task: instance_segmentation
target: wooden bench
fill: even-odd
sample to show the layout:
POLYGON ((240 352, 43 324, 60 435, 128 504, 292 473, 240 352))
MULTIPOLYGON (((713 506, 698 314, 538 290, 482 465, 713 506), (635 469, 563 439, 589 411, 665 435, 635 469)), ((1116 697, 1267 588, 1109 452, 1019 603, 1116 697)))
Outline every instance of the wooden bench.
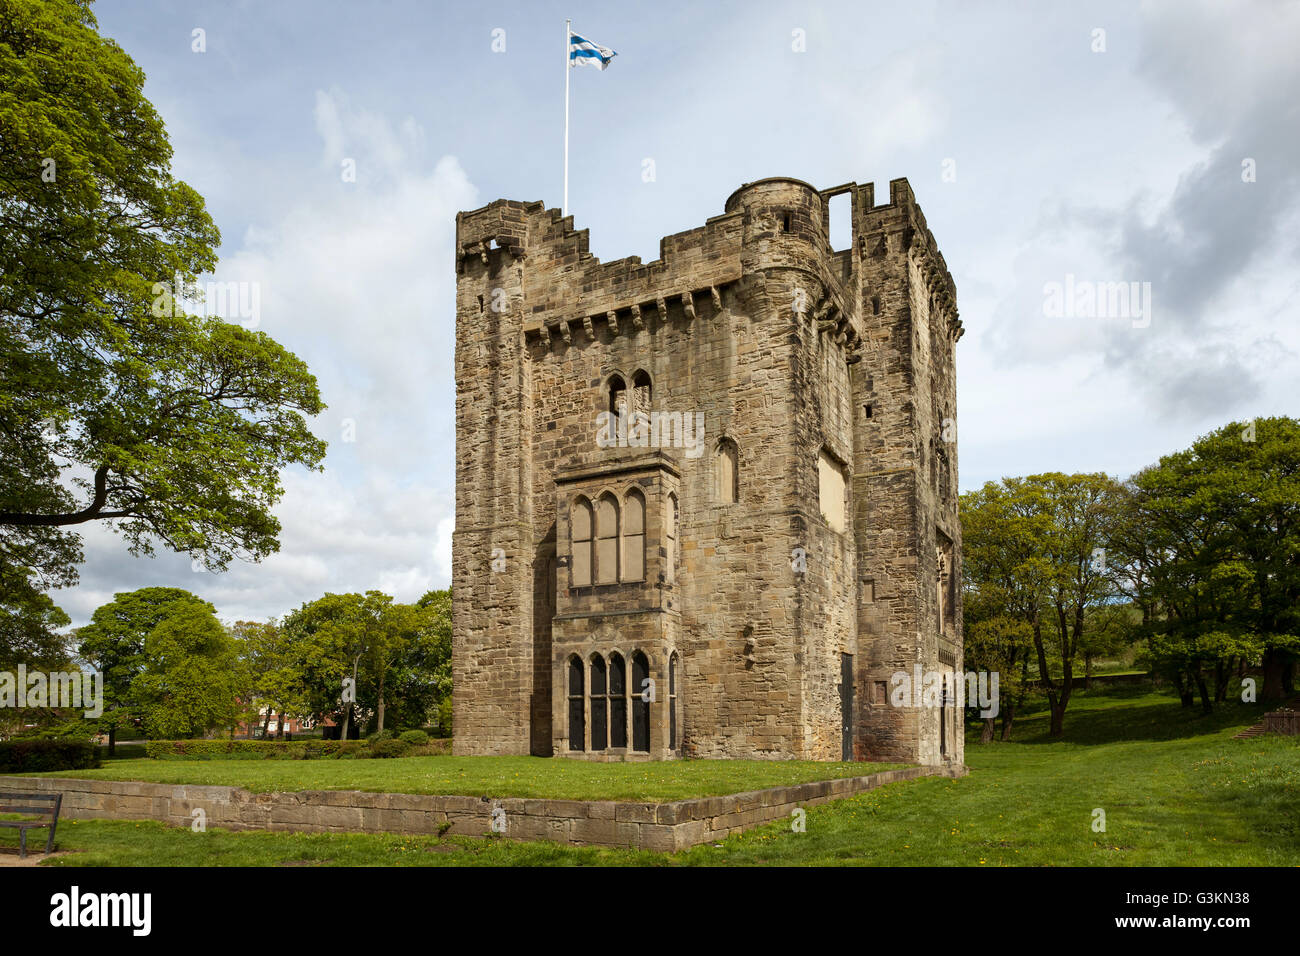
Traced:
POLYGON ((19 829, 20 847, 20 857, 26 858, 26 837, 28 828, 48 827, 49 831, 45 851, 46 856, 52 852, 59 812, 61 807, 62 793, 0 793, 0 814, 37 814, 41 818, 26 820, 0 820, 0 827, 19 829))

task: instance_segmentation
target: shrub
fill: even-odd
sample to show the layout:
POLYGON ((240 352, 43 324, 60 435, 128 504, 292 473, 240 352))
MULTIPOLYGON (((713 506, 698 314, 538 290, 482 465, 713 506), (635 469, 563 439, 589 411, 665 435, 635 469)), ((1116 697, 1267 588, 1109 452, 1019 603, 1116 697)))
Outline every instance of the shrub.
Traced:
POLYGON ((366 739, 371 744, 386 740, 394 739, 396 735, 390 730, 384 730, 369 735, 366 739))
POLYGON ((376 758, 391 758, 408 756, 410 749, 410 744, 400 739, 384 739, 376 742, 369 747, 369 756, 376 758))
POLYGON ((452 695, 448 695, 439 702, 437 712, 440 737, 448 738, 452 737, 453 715, 453 700, 452 695))
POLYGON ((429 742, 429 736, 424 730, 409 730, 400 734, 398 739, 413 747, 421 747, 426 746, 429 742))
POLYGON ((30 773, 80 769, 100 767, 100 760, 97 746, 89 741, 78 739, 43 739, 36 738, 0 742, 0 773, 30 773))

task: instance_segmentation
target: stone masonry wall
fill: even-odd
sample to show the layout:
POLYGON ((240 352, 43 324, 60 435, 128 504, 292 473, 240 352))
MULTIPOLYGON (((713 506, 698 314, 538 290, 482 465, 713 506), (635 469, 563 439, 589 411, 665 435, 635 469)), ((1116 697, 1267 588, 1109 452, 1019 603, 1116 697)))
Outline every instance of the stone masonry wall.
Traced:
POLYGON ((911 768, 736 794, 663 803, 587 801, 336 791, 253 793, 236 787, 177 785, 102 780, 0 776, 0 793, 34 792, 63 794, 60 819, 154 820, 189 830, 195 819, 193 811, 202 809, 207 827, 235 830, 433 834, 483 836, 493 832, 493 810, 504 810, 505 838, 672 852, 715 840, 769 821, 790 818, 792 809, 817 805, 891 783, 930 775, 961 776, 965 768, 911 768))

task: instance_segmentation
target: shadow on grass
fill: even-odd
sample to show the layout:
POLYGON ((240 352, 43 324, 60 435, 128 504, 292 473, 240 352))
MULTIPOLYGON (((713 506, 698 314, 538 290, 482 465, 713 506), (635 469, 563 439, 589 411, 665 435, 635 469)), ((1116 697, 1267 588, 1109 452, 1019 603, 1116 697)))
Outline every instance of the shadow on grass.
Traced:
MULTIPOLYGON (((1018 714, 1012 730, 1012 742, 1026 744, 1074 743, 1087 745, 1131 741, 1168 741, 1214 734, 1231 729, 1243 729, 1259 721, 1271 705, 1259 703, 1245 704, 1234 698, 1217 704, 1211 714, 1203 715, 1199 705, 1185 708, 1173 692, 1140 685, 1130 686, 1096 687, 1090 690, 1077 689, 1072 694, 1065 713, 1063 738, 1049 736, 1050 714, 1045 696, 1029 699, 1018 714)), ((980 747, 978 729, 974 729, 973 736, 968 739, 968 746, 980 747)))

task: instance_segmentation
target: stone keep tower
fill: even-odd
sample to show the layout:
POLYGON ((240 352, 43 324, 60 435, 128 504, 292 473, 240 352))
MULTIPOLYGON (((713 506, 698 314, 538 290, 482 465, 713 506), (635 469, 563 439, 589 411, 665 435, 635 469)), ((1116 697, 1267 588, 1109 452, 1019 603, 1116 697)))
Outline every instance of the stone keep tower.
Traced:
POLYGON ((743 185, 703 227, 663 238, 659 260, 600 262, 588 252, 588 233, 543 204, 500 200, 457 217, 456 522, 453 544, 454 751, 459 754, 534 754, 605 760, 713 757, 895 760, 933 764, 963 760, 962 720, 953 703, 962 651, 954 348, 961 335, 953 281, 906 180, 891 181, 888 205, 875 206, 872 183, 819 190, 799 180, 776 178, 743 185), (938 706, 894 707, 892 675, 919 671, 943 682, 938 706), (853 244, 833 251, 828 230, 830 199, 850 196, 853 244))

